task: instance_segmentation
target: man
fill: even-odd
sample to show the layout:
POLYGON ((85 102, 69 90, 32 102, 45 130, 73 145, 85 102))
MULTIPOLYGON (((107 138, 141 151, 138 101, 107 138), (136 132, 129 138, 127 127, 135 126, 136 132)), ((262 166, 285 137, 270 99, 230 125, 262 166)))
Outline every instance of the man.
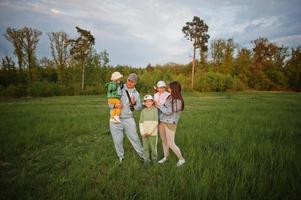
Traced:
POLYGON ((126 83, 121 91, 121 103, 114 106, 121 109, 120 119, 120 123, 117 123, 111 120, 110 121, 110 129, 114 144, 116 152, 120 162, 122 162, 124 158, 124 152, 123 143, 124 133, 126 134, 130 142, 139 156, 142 161, 143 159, 143 148, 137 133, 136 124, 134 119, 133 112, 131 109, 131 104, 135 110, 140 110, 142 107, 140 99, 140 95, 135 88, 136 83, 138 78, 136 74, 133 73, 128 76, 126 83))

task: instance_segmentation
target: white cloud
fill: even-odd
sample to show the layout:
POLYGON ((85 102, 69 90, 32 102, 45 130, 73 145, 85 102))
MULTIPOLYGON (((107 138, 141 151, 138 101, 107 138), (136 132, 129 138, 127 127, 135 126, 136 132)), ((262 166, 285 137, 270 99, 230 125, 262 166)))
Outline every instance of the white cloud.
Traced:
MULTIPOLYGON (((285 36, 283 28, 290 18, 285 18, 285 12, 275 12, 276 7, 271 6, 268 2, 260 3, 259 1, 249 2, 234 0, 224 1, 214 0, 210 1, 200 0, 176 1, 168 0, 164 1, 154 0, 143 1, 133 0, 117 0, 113 1, 107 0, 63 0, 65 1, 53 0, 21 1, 17 0, 13 2, 4 0, 0 2, 0 10, 10 10, 23 17, 21 13, 36 13, 42 15, 39 19, 40 26, 39 29, 43 31, 57 31, 56 27, 63 27, 71 36, 76 34, 74 27, 76 25, 90 30, 96 39, 96 45, 101 49, 106 49, 110 48, 111 59, 113 64, 120 64, 145 65, 149 62, 153 64, 160 63, 160 64, 171 61, 182 63, 188 63, 192 50, 191 42, 185 39, 181 30, 186 22, 192 20, 193 16, 200 16, 209 26, 209 32, 211 39, 224 38, 224 39, 232 37, 240 42, 245 43, 256 38, 258 34, 272 38, 277 38, 281 41, 287 40, 289 44, 294 40, 299 41, 298 37, 285 36), (254 10, 259 4, 265 6, 266 13, 260 13, 254 10), (127 57, 115 56, 120 54, 128 48, 127 57), (140 63, 135 63, 137 52, 142 58, 140 63), (277 35, 277 33, 281 28, 282 32, 277 35), (272 10, 270 15, 268 9, 272 10), (104 43, 108 46, 103 47, 104 43), (129 45, 125 47, 120 45, 129 45), (144 51, 148 53, 143 54, 144 51)), ((293 33, 287 33, 287 35, 294 35, 299 34, 298 29, 294 29, 293 33)), ((13 27, 15 22, 11 22, 13 27)), ((28 24, 32 24, 30 20, 28 24)))
POLYGON ((55 15, 60 15, 61 13, 61 11, 53 8, 51 8, 50 11, 55 15))
POLYGON ((297 34, 295 35, 291 35, 283 37, 273 39, 273 40, 270 41, 273 42, 274 42, 280 45, 296 47, 301 45, 301 34, 297 34))

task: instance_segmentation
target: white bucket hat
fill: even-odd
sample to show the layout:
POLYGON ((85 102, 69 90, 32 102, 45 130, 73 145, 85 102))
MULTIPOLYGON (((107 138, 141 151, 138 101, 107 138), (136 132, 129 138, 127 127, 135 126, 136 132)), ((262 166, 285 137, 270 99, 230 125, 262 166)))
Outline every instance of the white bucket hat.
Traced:
POLYGON ((123 75, 119 72, 114 72, 111 76, 111 80, 113 80, 114 81, 119 79, 123 77, 123 75))
POLYGON ((154 100, 152 96, 153 95, 145 95, 144 97, 144 101, 149 100, 154 100))
POLYGON ((166 87, 166 83, 163 81, 161 80, 157 82, 157 86, 158 88, 161 87, 166 87))

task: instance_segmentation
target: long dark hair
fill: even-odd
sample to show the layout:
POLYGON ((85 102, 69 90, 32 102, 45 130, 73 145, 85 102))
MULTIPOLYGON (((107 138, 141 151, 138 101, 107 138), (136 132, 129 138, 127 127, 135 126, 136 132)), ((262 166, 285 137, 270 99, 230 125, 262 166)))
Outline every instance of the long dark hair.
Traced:
POLYGON ((183 111, 184 109, 184 100, 181 94, 181 86, 179 82, 175 81, 174 81, 169 84, 170 91, 171 89, 171 94, 169 98, 171 98, 172 102, 172 110, 173 112, 176 111, 176 112, 179 111, 183 111), (175 105, 176 105, 176 109, 175 111, 174 109, 174 100, 175 102, 179 99, 181 102, 181 108, 182 109, 178 110, 177 106, 177 102, 175 105))

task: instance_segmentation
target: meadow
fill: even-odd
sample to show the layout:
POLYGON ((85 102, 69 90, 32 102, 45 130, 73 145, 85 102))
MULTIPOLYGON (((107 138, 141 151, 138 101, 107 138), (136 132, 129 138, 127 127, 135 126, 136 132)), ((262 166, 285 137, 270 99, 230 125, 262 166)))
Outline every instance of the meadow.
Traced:
MULTIPOLYGON (((182 167, 176 168, 177 161, 172 152, 168 162, 163 165, 144 166, 139 160, 128 140, 125 137, 124 144, 126 156, 124 163, 118 164, 113 142, 108 127, 108 111, 105 96, 76 96, 12 99, 0 99, 0 199, 299 199, 301 194, 301 93, 265 92, 247 92, 229 93, 186 93, 184 97, 186 106, 178 125, 176 141, 187 161, 182 167)), ((160 139, 158 145, 159 159, 162 155, 160 139)), ((134 117, 138 120, 140 112, 136 112, 134 117)))

